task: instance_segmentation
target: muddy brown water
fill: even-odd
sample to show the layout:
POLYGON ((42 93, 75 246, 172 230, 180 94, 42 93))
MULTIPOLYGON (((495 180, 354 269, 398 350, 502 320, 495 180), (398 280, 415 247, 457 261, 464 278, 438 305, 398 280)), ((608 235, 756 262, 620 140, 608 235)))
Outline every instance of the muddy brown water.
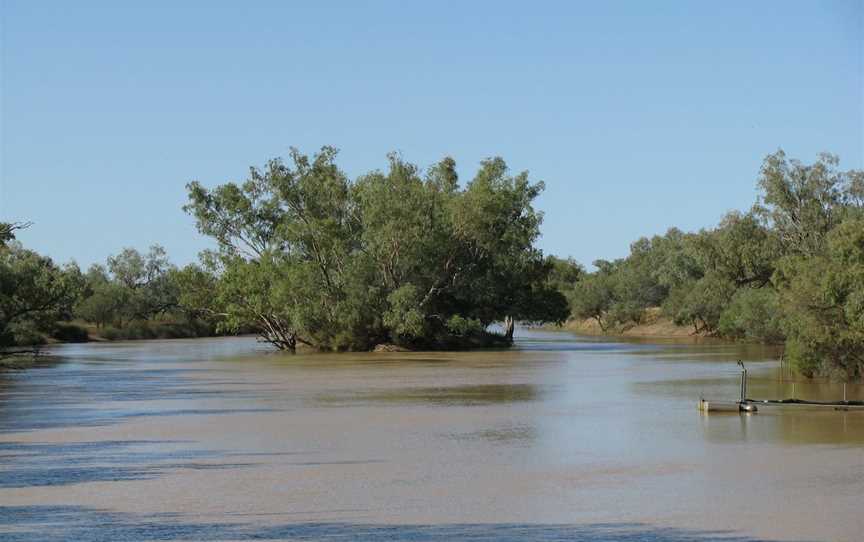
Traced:
MULTIPOLYGON (((751 397, 778 398, 791 396, 791 382, 779 380, 775 350, 720 344, 611 342, 569 334, 520 330, 513 350, 452 353, 273 354, 250 338, 162 341, 58 346, 50 359, 29 370, 0 373, 0 541, 249 540, 608 540, 621 542, 801 540, 860 541, 864 534, 864 412, 793 408, 762 408, 758 414, 703 414, 695 409, 699 397, 734 400, 738 393, 737 358, 749 364, 751 397)), ((795 395, 804 399, 840 399, 842 385, 798 382, 795 395)), ((848 386, 848 399, 864 399, 862 387, 848 386)))

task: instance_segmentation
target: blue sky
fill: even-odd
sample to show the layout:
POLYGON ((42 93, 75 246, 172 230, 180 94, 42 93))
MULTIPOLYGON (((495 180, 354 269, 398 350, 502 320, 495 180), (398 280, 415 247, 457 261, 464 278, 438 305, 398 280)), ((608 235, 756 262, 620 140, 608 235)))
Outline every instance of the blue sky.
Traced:
POLYGON ((864 160, 862 62, 864 8, 861 1, 705 2, 84 2, 2 1, 0 218, 35 222, 20 238, 26 245, 62 261, 74 259, 84 267, 124 248, 161 243, 177 263, 191 262, 208 242, 196 233, 193 221, 181 211, 187 181, 198 180, 208 185, 244 178, 248 169, 295 146, 309 153, 328 143, 341 149, 339 162, 352 177, 386 165, 385 155, 392 150, 425 167, 447 154, 456 158, 462 179, 470 178, 482 158, 500 154, 515 171, 527 169, 548 187, 537 203, 546 215, 540 246, 547 252, 574 257, 581 262, 625 256, 631 241, 676 226, 689 230, 712 225, 728 210, 749 208, 757 195, 755 184, 762 157, 782 147, 790 155, 809 162, 822 150, 839 154, 843 168, 861 168, 864 160))

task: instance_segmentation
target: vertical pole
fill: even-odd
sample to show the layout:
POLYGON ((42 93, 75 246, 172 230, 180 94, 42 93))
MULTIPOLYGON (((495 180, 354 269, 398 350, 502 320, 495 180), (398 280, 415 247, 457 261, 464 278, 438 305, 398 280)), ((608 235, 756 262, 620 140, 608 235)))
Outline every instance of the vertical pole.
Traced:
POLYGON ((847 399, 847 384, 848 383, 844 382, 843 391, 843 401, 844 403, 848 402, 847 399))
POLYGON ((781 354, 780 359, 780 369, 779 378, 781 383, 783 382, 784 376, 784 359, 783 354, 781 354))

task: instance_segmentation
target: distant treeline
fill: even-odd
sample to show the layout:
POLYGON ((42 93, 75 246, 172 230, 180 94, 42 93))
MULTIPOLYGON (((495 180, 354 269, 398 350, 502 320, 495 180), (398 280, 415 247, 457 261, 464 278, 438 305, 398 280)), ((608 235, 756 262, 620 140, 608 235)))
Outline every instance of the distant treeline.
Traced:
POLYGON ((129 248, 84 272, 73 264, 60 266, 14 241, 14 232, 27 224, 0 224, 0 346, 38 342, 45 334, 63 340, 87 338, 71 321, 90 324, 104 338, 143 338, 254 331, 278 348, 294 350, 299 343, 319 350, 366 350, 384 342, 410 348, 453 348, 510 344, 514 321, 563 322, 569 315, 568 303, 556 281, 561 262, 544 256, 534 245, 543 216, 531 206, 544 184, 529 182, 527 173, 511 175, 501 158, 486 160, 472 180, 460 187, 453 159, 446 158, 425 172, 391 154, 387 171, 374 171, 352 181, 335 165, 336 150, 326 147, 310 158, 293 150, 288 164, 272 159, 263 171, 252 168, 247 182, 228 183, 210 190, 191 182, 187 210, 196 218, 199 231, 217 241, 218 249, 202 254, 200 266, 173 267, 162 248, 154 245, 146 255, 129 248), (500 333, 488 332, 490 323, 505 322, 500 333))
POLYGON ((49 338, 63 341, 76 342, 89 340, 91 333, 102 339, 142 339, 210 336, 217 332, 215 323, 200 316, 193 310, 180 304, 179 270, 170 263, 162 246, 153 246, 146 255, 129 248, 107 259, 107 265, 93 265, 84 273, 74 263, 58 267, 51 259, 24 248, 14 240, 13 231, 27 225, 15 224, 0 224, 0 232, 5 232, 0 243, 0 347, 39 345, 49 338))
POLYGON ((780 151, 765 158, 758 183, 761 194, 751 211, 728 213, 715 228, 688 234, 672 228, 665 235, 640 239, 631 245, 630 256, 619 260, 593 262, 597 270, 582 277, 567 292, 575 318, 594 318, 605 331, 642 323, 648 308, 657 307, 678 324, 692 327, 694 333, 766 342, 786 342, 785 354, 805 375, 826 374, 848 378, 864 377, 864 171, 839 171, 836 156, 824 154, 810 166, 788 158, 780 151))
POLYGON ((392 154, 386 171, 374 171, 351 181, 335 163, 336 150, 326 147, 312 157, 292 151, 289 163, 272 159, 263 170, 252 168, 248 180, 207 189, 198 183, 189 183, 186 209, 196 220, 199 231, 217 241, 217 249, 202 254, 200 263, 177 269, 157 244, 145 254, 129 248, 84 272, 73 264, 60 266, 16 242, 14 233, 30 224, 0 224, 0 347, 38 342, 47 336, 62 340, 85 340, 89 331, 107 339, 194 336, 253 331, 280 349, 294 350, 299 344, 321 350, 367 350, 381 344, 434 349, 510 344, 514 322, 562 322, 568 318, 593 319, 608 332, 641 323, 650 309, 657 310, 696 334, 786 344, 786 355, 805 375, 826 374, 848 378, 864 377, 864 172, 839 170, 837 157, 825 154, 809 166, 789 159, 781 151, 765 158, 758 182, 762 194, 751 210, 726 214, 717 227, 689 234, 673 228, 664 235, 635 241, 627 258, 595 262, 596 271, 588 273, 573 260, 545 256, 535 246, 543 216, 532 207, 544 184, 530 182, 526 172, 511 175, 501 158, 485 160, 473 178, 460 186, 453 159, 446 158, 424 171, 392 154), (501 332, 488 331, 493 322, 504 322, 501 332))

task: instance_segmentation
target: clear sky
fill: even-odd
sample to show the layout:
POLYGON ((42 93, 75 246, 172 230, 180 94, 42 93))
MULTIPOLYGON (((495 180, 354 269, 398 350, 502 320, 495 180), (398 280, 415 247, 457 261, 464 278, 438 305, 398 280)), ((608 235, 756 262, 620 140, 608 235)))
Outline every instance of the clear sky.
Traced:
POLYGON ((456 158, 463 180, 470 177, 483 157, 502 155, 514 171, 526 169, 548 186, 538 205, 546 215, 540 246, 547 252, 573 256, 583 263, 626 255, 631 240, 676 226, 689 230, 712 225, 728 210, 749 208, 757 195, 755 183, 762 157, 780 148, 807 162, 824 150, 839 154, 843 168, 860 168, 864 159, 862 61, 864 8, 861 1, 623 2, 382 2, 235 2, 86 2, 2 1, 0 219, 34 221, 19 237, 30 248, 86 266, 124 248, 163 244, 176 263, 190 262, 207 243, 182 211, 186 183, 197 179, 208 185, 244 179, 248 168, 295 147, 310 153, 327 143, 341 149, 339 164, 352 176, 386 166, 385 154, 396 149, 407 159, 426 167, 447 154, 456 158))

